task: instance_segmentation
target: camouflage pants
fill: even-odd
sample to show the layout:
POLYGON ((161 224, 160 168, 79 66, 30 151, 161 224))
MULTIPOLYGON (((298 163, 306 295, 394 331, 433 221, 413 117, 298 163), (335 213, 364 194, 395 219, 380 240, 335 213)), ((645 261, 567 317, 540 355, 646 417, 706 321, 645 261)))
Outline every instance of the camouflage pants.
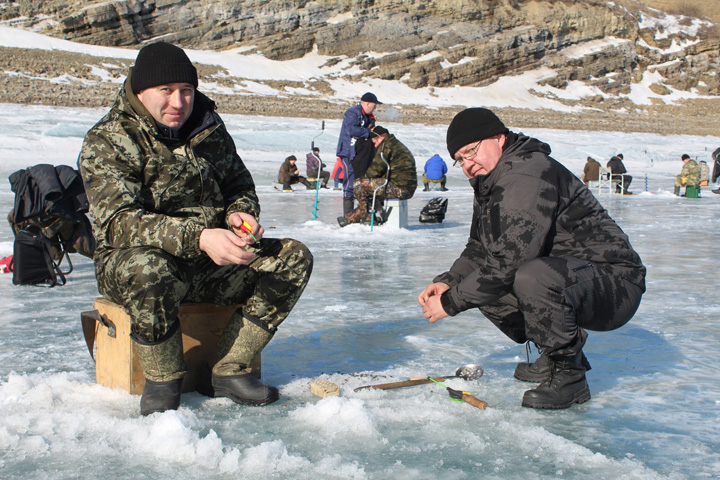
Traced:
MULTIPOLYGON (((348 224, 366 221, 371 208, 374 191, 385 183, 385 178, 363 178, 355 180, 353 187, 354 195, 358 202, 358 207, 345 215, 348 224)), ((382 208, 385 198, 398 199, 407 199, 411 197, 414 192, 407 191, 397 186, 390 181, 386 186, 377 190, 375 208, 377 209, 382 208)))
POLYGON ((259 248, 253 249, 258 256, 248 265, 217 266, 207 255, 190 261, 175 257, 160 249, 143 247, 117 250, 103 256, 96 261, 98 288, 103 295, 123 306, 132 319, 133 335, 147 342, 156 342, 171 330, 176 321, 181 303, 210 303, 220 305, 242 304, 236 315, 248 315, 258 320, 264 327, 273 332, 289 314, 305 288, 312 270, 313 256, 302 243, 289 239, 262 239, 259 248))
POLYGON ((631 319, 639 306, 642 290, 637 286, 620 278, 608 274, 591 262, 571 257, 541 257, 532 260, 520 267, 516 274, 512 292, 500 298, 497 302, 480 308, 484 315, 509 337, 519 343, 531 340, 549 354, 570 355, 581 351, 587 337, 585 329, 596 331, 609 331, 621 327, 631 319))

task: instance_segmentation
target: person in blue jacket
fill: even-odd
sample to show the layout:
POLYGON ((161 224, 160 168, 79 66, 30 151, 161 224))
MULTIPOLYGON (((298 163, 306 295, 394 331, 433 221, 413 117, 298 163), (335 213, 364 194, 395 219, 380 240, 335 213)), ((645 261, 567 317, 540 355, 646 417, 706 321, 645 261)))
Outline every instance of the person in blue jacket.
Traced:
POLYGON ((437 153, 425 162, 423 180, 424 187, 423 191, 430 191, 429 183, 440 183, 441 191, 445 191, 449 190, 445 187, 447 179, 446 176, 447 170, 447 166, 444 160, 437 153))
POLYGON ((354 209, 353 190, 354 174, 351 162, 358 151, 359 147, 366 147, 372 150, 372 143, 368 140, 376 119, 372 114, 378 104, 382 104, 372 92, 366 92, 361 98, 359 104, 350 108, 345 112, 337 146, 336 156, 341 158, 344 170, 343 187, 343 214, 347 214, 354 209))

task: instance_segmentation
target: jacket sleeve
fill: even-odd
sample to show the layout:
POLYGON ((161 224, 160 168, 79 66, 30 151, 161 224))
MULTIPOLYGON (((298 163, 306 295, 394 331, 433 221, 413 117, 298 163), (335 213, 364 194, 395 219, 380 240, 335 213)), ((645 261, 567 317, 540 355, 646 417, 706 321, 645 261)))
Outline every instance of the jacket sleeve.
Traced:
POLYGON ((126 248, 147 246, 159 248, 175 256, 182 257, 195 257, 201 254, 198 243, 200 234, 205 225, 198 222, 197 217, 175 217, 146 210, 141 203, 143 170, 142 151, 125 135, 105 132, 99 133, 91 131, 86 137, 80 154, 79 165, 90 204, 89 212, 96 224, 96 236, 102 235, 107 246, 117 248, 126 248))
POLYGON ((231 228, 227 218, 234 212, 247 213, 258 219, 259 219, 261 209, 255 188, 254 182, 250 173, 237 153, 236 147, 232 137, 222 125, 224 151, 226 156, 229 160, 230 168, 225 173, 221 187, 227 205, 226 210, 226 227, 231 228))
POLYGON ((463 254, 464 260, 455 263, 446 277, 455 283, 441 298, 443 306, 450 316, 469 309, 489 304, 511 291, 517 269, 530 260, 543 255, 546 241, 553 227, 558 196, 557 189, 548 183, 534 177, 506 172, 494 187, 489 201, 476 220, 478 235, 482 235, 487 246, 481 257, 476 253, 479 249, 471 239, 463 254))
POLYGON ((342 129, 351 137, 367 138, 370 134, 370 128, 360 126, 362 120, 361 115, 357 109, 349 109, 344 113, 342 129))

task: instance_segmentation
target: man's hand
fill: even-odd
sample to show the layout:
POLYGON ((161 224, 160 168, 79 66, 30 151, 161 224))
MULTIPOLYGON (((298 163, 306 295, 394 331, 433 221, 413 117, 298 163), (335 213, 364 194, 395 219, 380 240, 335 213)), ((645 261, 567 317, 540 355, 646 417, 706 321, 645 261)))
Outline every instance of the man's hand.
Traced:
POLYGON ((199 248, 209 256, 217 265, 249 264, 257 255, 244 249, 249 243, 241 238, 231 231, 223 228, 215 228, 213 229, 204 229, 201 233, 199 239, 199 248))
POLYGON ((251 214, 236 212, 229 216, 228 221, 232 228, 233 233, 246 242, 246 244, 251 244, 255 242, 255 240, 261 240, 264 232, 264 229, 259 225, 257 221, 251 214), (248 233, 242 229, 243 222, 250 225, 251 231, 248 233))
POLYGON ((427 286, 418 296, 418 301, 422 308, 424 317, 429 319, 430 323, 434 323, 439 320, 448 316, 443 307, 442 306, 440 298, 442 294, 450 288, 447 284, 441 282, 437 282, 427 286))

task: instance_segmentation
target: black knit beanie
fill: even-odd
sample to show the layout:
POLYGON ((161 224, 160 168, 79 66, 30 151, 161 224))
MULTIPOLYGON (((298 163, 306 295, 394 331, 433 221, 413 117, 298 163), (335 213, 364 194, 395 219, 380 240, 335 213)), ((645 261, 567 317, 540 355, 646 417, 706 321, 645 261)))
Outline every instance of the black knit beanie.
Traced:
POLYGON ((158 42, 143 47, 139 52, 131 72, 131 83, 133 92, 137 93, 145 89, 156 86, 174 83, 190 83, 197 89, 198 83, 197 71, 183 50, 176 46, 166 42, 158 42))
POLYGON ((453 158, 458 150, 464 146, 499 134, 508 133, 509 131, 499 118, 491 111, 485 108, 469 108, 457 114, 453 119, 447 131, 446 140, 448 151, 453 158))

